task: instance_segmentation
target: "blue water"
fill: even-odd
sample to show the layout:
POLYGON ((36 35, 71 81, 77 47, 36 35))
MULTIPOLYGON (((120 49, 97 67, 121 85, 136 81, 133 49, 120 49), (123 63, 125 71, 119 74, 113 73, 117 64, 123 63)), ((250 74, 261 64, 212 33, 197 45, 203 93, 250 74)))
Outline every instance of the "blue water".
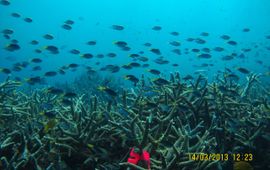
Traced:
MULTIPOLYGON (((210 80, 217 74, 218 70, 223 71, 225 67, 230 68, 244 79, 245 75, 234 70, 240 66, 248 69, 252 72, 264 74, 270 70, 269 51, 265 48, 270 47, 270 40, 264 37, 270 34, 270 0, 264 0, 180 0, 113 0, 29 0, 25 1, 13 0, 9 6, 0 5, 0 30, 12 29, 14 32, 9 41, 1 35, 0 40, 0 68, 11 68, 15 62, 28 61, 33 58, 40 58, 44 61, 40 64, 31 63, 28 67, 20 72, 13 72, 8 75, 0 73, 1 82, 8 77, 19 77, 23 79, 33 76, 42 76, 47 71, 57 71, 61 66, 76 63, 81 65, 75 72, 67 71, 66 75, 58 75, 52 78, 46 78, 48 84, 73 80, 86 70, 83 66, 90 66, 97 70, 108 64, 115 64, 121 66, 133 61, 128 55, 142 51, 149 59, 150 68, 135 68, 131 70, 122 69, 112 76, 121 77, 127 74, 133 74, 139 77, 143 74, 154 77, 145 70, 151 68, 160 70, 165 78, 171 72, 179 71, 182 76, 189 74, 193 75, 196 70, 205 69, 210 80), (212 51, 212 59, 199 59, 195 53, 184 54, 184 49, 201 48, 212 48, 217 46, 225 48, 225 52, 219 53, 212 51), (118 55, 114 59, 106 56, 102 58, 83 59, 79 55, 69 54, 70 49, 79 49, 81 53, 102 54, 113 52, 118 55), (150 47, 142 46, 147 42, 152 43, 152 48, 159 48, 164 58, 171 63, 164 65, 158 65, 152 61, 159 57, 149 51, 150 47), (233 53, 242 54, 241 48, 251 48, 251 52, 245 53, 245 59, 236 58, 229 61, 221 61, 222 56, 233 53), (21 47, 19 51, 11 52, 4 49, 11 39, 17 39, 21 47), (119 40, 127 41, 130 47, 131 51, 122 51, 112 43, 119 40), (178 47, 170 46, 169 42, 174 40, 181 42, 182 55, 176 55, 170 51, 178 47), (234 40, 238 42, 238 46, 230 46, 218 37, 226 33, 234 40), (58 55, 48 53, 43 49, 47 45, 56 45, 61 51, 58 55), (68 19, 75 21, 72 31, 65 30, 60 26, 68 19), (202 45, 185 41, 189 38, 204 38, 208 42, 202 45), (203 63, 213 63, 214 67, 204 68, 193 67, 203 63), (122 31, 112 30, 111 25, 121 25, 126 28, 122 31), (55 40, 47 40, 42 37, 46 33, 54 36, 55 40), (30 68, 39 64, 43 70, 34 72, 30 68), (95 40, 98 44, 94 46, 85 45, 90 40, 95 40), (19 13, 22 18, 14 18, 9 15, 14 12, 19 13), (24 17, 29 17, 33 19, 32 23, 23 22, 24 17), (161 26, 163 30, 155 31, 151 28, 156 25, 161 26), (28 44, 33 40, 38 40, 39 44, 35 46, 28 44), (200 36, 200 32, 209 32, 209 37, 200 36), (171 36, 172 31, 178 31, 180 36, 171 36), (37 48, 44 51, 40 54, 33 52, 37 48), (251 32, 243 32, 243 28, 249 28, 251 32), (172 63, 178 63, 179 67, 172 67, 172 63), (255 60, 261 60, 264 64, 258 64, 255 60), (97 61, 102 63, 96 66, 97 61)), ((104 75, 113 73, 100 72, 104 75)), ((264 78, 269 81, 269 77, 264 78)))

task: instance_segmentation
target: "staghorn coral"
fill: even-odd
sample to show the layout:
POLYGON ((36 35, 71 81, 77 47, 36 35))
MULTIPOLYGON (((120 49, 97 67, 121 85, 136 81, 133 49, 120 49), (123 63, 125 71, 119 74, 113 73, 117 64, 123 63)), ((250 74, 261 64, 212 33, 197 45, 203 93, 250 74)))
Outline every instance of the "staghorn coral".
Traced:
POLYGON ((107 169, 123 169, 127 168, 138 169, 147 169, 146 165, 134 165, 126 162, 131 148, 136 147, 139 151, 146 150, 151 154, 151 169, 227 169, 232 167, 233 163, 229 161, 197 161, 189 158, 189 153, 252 153, 257 159, 250 163, 253 167, 267 169, 270 156, 261 158, 270 151, 269 144, 269 95, 263 93, 265 87, 260 89, 261 85, 256 75, 251 75, 243 89, 237 82, 231 81, 225 76, 212 83, 208 83, 204 77, 200 76, 193 82, 182 82, 179 73, 171 75, 170 85, 158 86, 151 83, 147 84, 143 80, 135 89, 125 89, 114 102, 95 95, 90 97, 83 94, 73 99, 70 105, 64 105, 60 102, 63 97, 49 94, 42 89, 28 95, 22 93, 17 90, 19 83, 8 80, 0 85, 0 118, 1 122, 0 147, 0 165, 2 169, 107 169), (44 133, 44 125, 50 120, 39 113, 43 110, 42 103, 51 103, 56 114, 57 125, 51 128, 48 133, 44 133), (149 96, 145 94, 150 91, 155 91, 154 95, 149 96))

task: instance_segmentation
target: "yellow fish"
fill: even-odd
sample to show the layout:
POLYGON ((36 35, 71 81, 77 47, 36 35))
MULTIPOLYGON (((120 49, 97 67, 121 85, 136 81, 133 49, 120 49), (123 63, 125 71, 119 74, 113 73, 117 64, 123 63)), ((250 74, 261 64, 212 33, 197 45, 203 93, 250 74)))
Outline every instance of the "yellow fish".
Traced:
POLYGON ((44 126, 44 133, 48 133, 49 130, 53 128, 54 128, 57 123, 57 120, 53 119, 50 119, 44 126))

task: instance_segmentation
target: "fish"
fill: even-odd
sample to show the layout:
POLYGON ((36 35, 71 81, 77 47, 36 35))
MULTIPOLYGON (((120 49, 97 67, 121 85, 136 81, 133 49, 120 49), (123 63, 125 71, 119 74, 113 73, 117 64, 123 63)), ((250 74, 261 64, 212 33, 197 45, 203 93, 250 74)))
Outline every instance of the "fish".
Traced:
POLYGON ((208 59, 212 57, 211 55, 206 53, 201 53, 203 54, 198 55, 198 58, 208 59))
POLYGON ((151 28, 153 29, 151 30, 159 31, 163 28, 160 26, 155 26, 151 28))
POLYGON ((201 32, 200 35, 203 36, 209 36, 209 33, 205 32, 201 32))
POLYGON ((171 41, 169 44, 173 46, 180 46, 182 44, 180 42, 176 41, 171 41))
POLYGON ((206 41, 200 38, 196 38, 198 39, 195 39, 195 42, 198 44, 205 44, 206 42, 206 41))
POLYGON ((115 41, 113 44, 117 45, 119 47, 126 47, 128 44, 124 41, 115 41))
POLYGON ((16 18, 20 18, 22 16, 18 13, 14 12, 10 14, 12 17, 16 18))
POLYGON ((152 81, 154 84, 159 86, 171 84, 170 83, 168 80, 161 78, 155 78, 157 79, 153 79, 152 81))
POLYGON ((247 69, 242 67, 237 67, 236 69, 240 72, 244 74, 249 74, 251 72, 247 69))
POLYGON ((148 71, 148 72, 154 75, 158 75, 162 73, 158 70, 154 69, 150 69, 146 71, 148 71))
POLYGON ((43 80, 40 76, 35 76, 37 77, 31 77, 26 79, 26 82, 31 85, 33 85, 37 83, 42 84, 40 83, 44 82, 44 78, 43 80))
POLYGON ((178 36, 180 34, 178 32, 174 31, 170 33, 170 34, 174 36, 178 36))
POLYGON ((56 95, 59 95, 64 93, 65 92, 61 89, 53 87, 49 87, 46 91, 48 93, 56 95))
POLYGON ((66 92, 64 95, 64 97, 69 98, 74 98, 78 95, 76 93, 70 92, 66 92))
POLYGON ((233 46, 237 45, 237 43, 238 42, 231 40, 226 43, 233 46))
POLYGON ((140 56, 139 58, 138 56, 138 60, 143 62, 147 62, 149 59, 148 58, 144 56, 140 56))
POLYGON ((196 53, 200 52, 200 49, 194 48, 192 49, 191 50, 191 51, 196 53))
POLYGON ((112 25, 111 28, 115 30, 121 31, 124 30, 124 27, 120 25, 112 25))
POLYGON ((50 46, 45 46, 44 48, 49 51, 53 54, 58 54, 59 52, 59 51, 58 47, 57 47, 53 45, 48 45, 50 46))
POLYGON ((211 50, 210 49, 205 47, 206 48, 203 48, 200 50, 206 53, 209 53, 211 50))
POLYGON ((154 48, 150 49, 151 52, 157 55, 161 55, 161 54, 160 50, 156 48, 154 48))
POLYGON ((167 60, 162 59, 164 58, 158 58, 154 60, 155 63, 163 65, 161 64, 168 64, 170 62, 167 60))
POLYGON ((32 68, 32 71, 39 71, 43 69, 40 67, 40 66, 36 66, 32 68))
POLYGON ((85 44, 92 46, 96 45, 98 43, 95 41, 89 41, 85 44))
POLYGON ((10 5, 10 1, 8 0, 1 0, 0 3, 2 5, 6 6, 10 5))
POLYGON ((225 55, 227 56, 223 56, 221 59, 221 60, 226 61, 234 59, 235 58, 231 55, 225 55))
POLYGON ((73 63, 72 63, 67 66, 70 68, 76 68, 80 65, 73 63))
POLYGON ((28 23, 32 23, 33 21, 31 18, 27 17, 23 19, 25 20, 24 21, 28 23))
POLYGON ((6 45, 5 50, 12 52, 19 50, 20 50, 21 47, 17 44, 13 43, 6 45))
POLYGON ((40 43, 36 40, 33 40, 29 43, 32 45, 36 45, 40 43))
POLYGON ((53 40, 54 38, 54 36, 50 34, 47 34, 43 35, 43 38, 49 40, 53 40))
POLYGON ((125 64, 126 65, 122 65, 122 69, 123 68, 127 70, 133 69, 132 68, 132 66, 125 64))
POLYGON ((43 115, 48 118, 51 119, 55 118, 57 114, 56 112, 51 110, 52 111, 44 111, 40 112, 40 115, 43 115))
POLYGON ((195 79, 192 77, 194 76, 192 76, 188 74, 189 75, 184 76, 186 77, 181 78, 186 81, 195 79))
POLYGON ((106 57, 102 54, 97 54, 96 57, 99 58, 103 58, 106 57))
POLYGON ((217 52, 221 52, 224 51, 224 48, 220 47, 216 47, 212 49, 217 52))
POLYGON ((0 72, 4 73, 5 74, 10 74, 11 72, 11 70, 7 68, 0 68, 0 72))
POLYGON ((45 125, 44 123, 44 127, 43 132, 46 133, 47 133, 56 126, 57 122, 57 120, 55 119, 50 119, 45 125))
POLYGON ((57 72, 53 71, 49 71, 45 73, 44 76, 51 77, 52 77, 57 75, 57 72))
POLYGON ((33 58, 31 61, 31 62, 36 63, 41 63, 42 61, 42 59, 38 58, 33 58))
POLYGON ((100 91, 104 91, 105 92, 109 95, 115 97, 118 95, 117 92, 116 92, 113 90, 107 87, 103 86, 99 86, 97 89, 100 91))
POLYGON ((224 40, 229 40, 231 37, 228 35, 223 35, 219 37, 224 40))
POLYGON ((149 47, 153 45, 150 43, 144 43, 144 46, 149 47))
POLYGON ((181 55, 181 50, 179 49, 173 49, 172 52, 178 55, 181 55))
POLYGON ((88 59, 93 58, 93 55, 89 53, 84 53, 86 54, 82 54, 81 57, 84 58, 88 59))
POLYGON ((250 32, 250 29, 249 28, 246 28, 242 29, 242 32, 250 32))
POLYGON ((61 27, 66 30, 71 30, 72 28, 73 27, 67 24, 63 24, 61 27))
POLYGON ((117 56, 117 54, 113 53, 108 53, 107 56, 111 58, 113 58, 117 56))
POLYGON ((72 20, 69 19, 64 22, 64 23, 69 25, 73 25, 75 22, 72 20))
POLYGON ((135 87, 136 85, 139 81, 139 80, 136 76, 132 75, 125 75, 124 78, 126 80, 128 80, 134 83, 135 87))
POLYGON ((5 29, 1 31, 3 32, 1 33, 5 34, 9 34, 9 35, 14 33, 14 31, 10 29, 5 29))
POLYGON ((140 67, 141 65, 141 64, 136 62, 132 62, 127 65, 130 65, 132 67, 140 67))
POLYGON ((61 104, 62 103, 67 106, 69 106, 73 104, 72 101, 66 98, 65 98, 61 100, 61 104))

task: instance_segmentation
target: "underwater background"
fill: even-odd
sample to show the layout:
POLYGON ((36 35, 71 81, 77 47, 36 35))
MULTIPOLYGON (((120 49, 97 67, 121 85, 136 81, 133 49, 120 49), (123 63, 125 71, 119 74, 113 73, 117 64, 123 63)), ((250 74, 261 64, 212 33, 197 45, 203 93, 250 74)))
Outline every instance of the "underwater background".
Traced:
POLYGON ((0 150, 0 169, 158 169, 269 169, 270 147, 270 105, 269 101, 270 81, 270 0, 264 0, 143 0, 30 0, 26 1, 14 0, 0 0, 0 150), (147 153, 151 158, 147 159, 141 156, 137 163, 131 162, 133 149, 140 155, 147 153), (208 156, 212 153, 219 155, 218 160, 196 160, 198 156, 208 156), (229 154, 229 160, 222 160, 222 154, 229 154))

